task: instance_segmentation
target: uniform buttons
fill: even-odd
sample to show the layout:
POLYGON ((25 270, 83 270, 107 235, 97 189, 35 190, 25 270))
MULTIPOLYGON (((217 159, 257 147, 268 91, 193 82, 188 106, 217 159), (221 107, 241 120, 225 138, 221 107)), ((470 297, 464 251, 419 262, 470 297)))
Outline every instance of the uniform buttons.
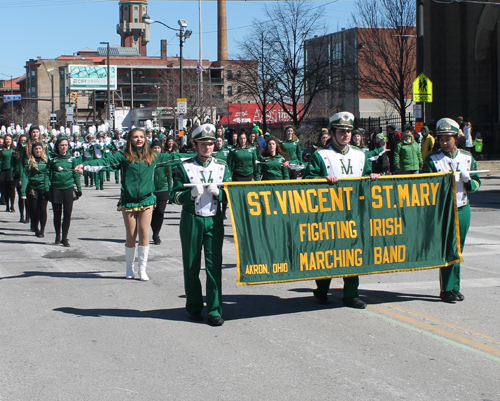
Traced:
POLYGON ((327 166, 327 168, 330 168, 330 166, 327 166))
POLYGON ((191 181, 194 177, 190 177, 191 181))
POLYGON ((196 205, 199 205, 199 202, 196 202, 196 205))
POLYGON ((327 160, 327 157, 324 157, 324 160, 327 160))

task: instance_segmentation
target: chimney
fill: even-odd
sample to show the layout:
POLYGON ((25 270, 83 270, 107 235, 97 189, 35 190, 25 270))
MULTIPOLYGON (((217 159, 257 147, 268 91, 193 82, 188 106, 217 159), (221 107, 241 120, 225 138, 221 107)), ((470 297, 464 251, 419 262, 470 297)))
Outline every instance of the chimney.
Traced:
POLYGON ((161 40, 161 60, 166 60, 167 58, 167 40, 161 40))
POLYGON ((219 61, 228 60, 227 32, 227 23, 226 4, 226 0, 217 0, 218 18, 218 56, 217 60, 219 61))

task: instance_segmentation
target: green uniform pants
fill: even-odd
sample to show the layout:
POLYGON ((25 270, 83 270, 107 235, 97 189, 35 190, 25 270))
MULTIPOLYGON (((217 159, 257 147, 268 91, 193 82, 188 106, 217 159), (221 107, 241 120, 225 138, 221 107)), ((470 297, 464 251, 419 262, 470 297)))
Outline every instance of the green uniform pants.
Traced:
MULTIPOLYGON (((440 269, 440 281, 441 291, 445 292, 454 290, 455 291, 460 291, 460 263, 457 263, 440 269)), ((463 252, 466 236, 470 225, 471 213, 469 204, 458 209, 458 213, 460 236, 460 243, 461 251, 463 252)))
MULTIPOLYGON (((359 276, 354 276, 350 277, 343 277, 344 283, 342 303, 346 305, 356 298, 359 298, 358 288, 359 284, 359 276)), ((318 297, 327 296, 331 281, 331 279, 322 279, 317 281, 316 279, 317 289, 313 291, 314 295, 318 297)))
POLYGON ((182 247, 185 291, 186 295, 186 308, 188 313, 200 312, 203 308, 203 300, 201 282, 199 277, 201 266, 201 252, 203 247, 205 258, 206 282, 206 301, 209 317, 222 315, 222 292, 221 288, 222 250, 224 235, 223 217, 220 213, 214 217, 203 217, 194 215, 182 210, 180 224, 180 235, 182 247))
POLYGON ((85 171, 83 172, 84 178, 84 182, 85 186, 88 186, 90 180, 90 185, 93 186, 94 184, 95 177, 95 173, 87 171, 85 171))

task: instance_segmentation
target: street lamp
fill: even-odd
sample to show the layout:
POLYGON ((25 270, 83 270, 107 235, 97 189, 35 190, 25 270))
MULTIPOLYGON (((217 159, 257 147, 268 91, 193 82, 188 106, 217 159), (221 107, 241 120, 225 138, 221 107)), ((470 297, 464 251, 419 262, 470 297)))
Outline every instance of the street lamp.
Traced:
POLYGON ((160 21, 154 20, 149 18, 149 16, 145 15, 146 18, 143 18, 143 22, 149 24, 158 23, 162 25, 171 30, 179 32, 175 35, 179 37, 179 42, 180 50, 179 54, 180 78, 180 86, 179 97, 183 99, 183 45, 186 40, 192 35, 192 30, 186 30, 187 22, 183 19, 179 19, 178 22, 180 28, 178 29, 173 28, 160 21))
POLYGON ((54 85, 53 76, 51 73, 51 72, 57 70, 53 68, 46 70, 50 79, 51 83, 51 116, 54 112, 54 85))
POLYGON ((100 42, 100 44, 106 44, 107 46, 107 105, 106 118, 109 124, 110 118, 110 68, 110 46, 109 42, 100 42))

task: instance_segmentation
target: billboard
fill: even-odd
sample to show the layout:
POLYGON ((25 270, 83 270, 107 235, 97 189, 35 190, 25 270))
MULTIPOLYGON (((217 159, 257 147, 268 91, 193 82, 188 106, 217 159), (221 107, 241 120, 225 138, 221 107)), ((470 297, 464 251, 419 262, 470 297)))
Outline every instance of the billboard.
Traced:
MULTIPOLYGON (((228 110, 229 114, 221 117, 221 124, 225 125, 242 124, 263 123, 263 116, 258 104, 252 103, 239 103, 237 104, 228 104, 228 110)), ((267 124, 289 123, 291 119, 289 115, 280 105, 274 104, 268 104, 267 109, 266 118, 267 124)), ((302 109, 304 105, 300 104, 298 108, 302 109)), ((287 109, 291 110, 293 106, 287 106, 287 109)), ((303 114, 302 111, 299 116, 303 114)))
MULTIPOLYGON (((107 76, 108 66, 78 65, 68 65, 69 74, 70 88, 72 90, 107 90, 107 76)), ((110 74, 110 90, 117 90, 117 66, 109 66, 110 74)))

